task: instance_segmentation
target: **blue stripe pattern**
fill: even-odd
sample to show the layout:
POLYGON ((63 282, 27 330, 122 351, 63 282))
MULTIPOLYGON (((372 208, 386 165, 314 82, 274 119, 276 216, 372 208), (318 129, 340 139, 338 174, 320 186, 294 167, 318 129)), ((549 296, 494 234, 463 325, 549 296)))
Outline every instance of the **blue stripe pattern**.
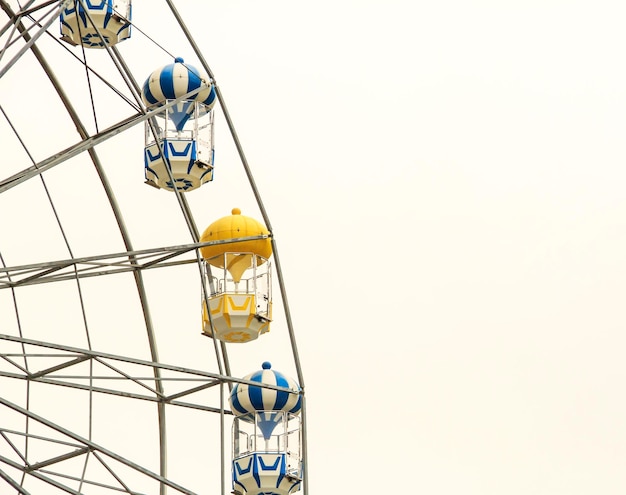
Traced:
POLYGON ((73 44, 81 44, 87 48, 102 48, 107 45, 112 46, 130 37, 132 8, 130 0, 123 2, 111 0, 84 0, 79 3, 72 2, 65 7, 60 15, 61 38, 73 44), (116 8, 125 8, 125 12, 120 12, 120 16, 127 16, 127 18, 116 16, 116 8))
POLYGON ((302 404, 299 385, 292 379, 279 372, 272 370, 270 362, 264 362, 261 370, 252 373, 244 377, 245 380, 288 388, 295 392, 292 393, 244 384, 236 384, 233 388, 230 397, 231 409, 238 416, 257 411, 284 411, 294 413, 299 413, 302 404))
POLYGON ((181 97, 189 92, 201 88, 205 87, 190 99, 198 102, 205 106, 204 113, 208 112, 215 104, 216 96, 215 89, 207 74, 184 62, 183 58, 177 57, 175 62, 154 71, 145 81, 142 90, 142 97, 146 105, 162 104, 169 100, 181 97))

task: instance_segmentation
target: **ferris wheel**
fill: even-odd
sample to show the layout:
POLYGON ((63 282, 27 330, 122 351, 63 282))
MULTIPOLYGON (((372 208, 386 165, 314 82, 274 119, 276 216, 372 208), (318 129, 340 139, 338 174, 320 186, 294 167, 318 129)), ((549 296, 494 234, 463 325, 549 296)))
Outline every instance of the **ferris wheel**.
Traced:
POLYGON ((216 79, 176 2, 161 0, 131 4, 131 0, 0 0, 5 22, 0 23, 0 349, 0 492, 22 494, 191 494, 284 495, 307 492, 306 414, 303 376, 280 263, 269 218, 216 79))

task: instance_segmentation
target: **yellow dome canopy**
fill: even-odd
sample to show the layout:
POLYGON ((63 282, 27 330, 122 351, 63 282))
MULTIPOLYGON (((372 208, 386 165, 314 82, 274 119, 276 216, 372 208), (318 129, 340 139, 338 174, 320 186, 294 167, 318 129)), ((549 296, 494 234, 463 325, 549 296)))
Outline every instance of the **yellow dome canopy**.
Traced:
MULTIPOLYGON (((203 258, 210 264, 218 268, 227 268, 235 280, 239 281, 243 273, 250 265, 251 259, 250 255, 229 254, 223 257, 224 253, 250 253, 268 259, 272 253, 271 241, 268 237, 263 239, 250 240, 206 246, 200 249, 203 258)), ((242 215, 240 209, 232 208, 232 215, 221 218, 212 223, 202 234, 199 242, 207 242, 221 240, 225 240, 263 235, 269 235, 269 231, 258 220, 242 215)), ((265 260, 260 260, 256 263, 261 263, 265 260)))

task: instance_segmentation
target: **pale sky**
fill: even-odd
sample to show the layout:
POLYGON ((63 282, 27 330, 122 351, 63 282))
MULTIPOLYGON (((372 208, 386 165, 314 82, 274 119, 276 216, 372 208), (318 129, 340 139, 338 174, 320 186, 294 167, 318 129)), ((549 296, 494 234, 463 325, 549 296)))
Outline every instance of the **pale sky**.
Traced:
MULTIPOLYGON (((267 210, 277 243, 306 384, 310 494, 406 492, 434 495, 622 495, 626 490, 625 312, 626 278, 626 155, 623 144, 626 133, 625 5, 618 1, 324 0, 315 3, 181 0, 176 2, 221 88, 267 210)), ((191 242, 172 195, 142 185, 143 128, 120 136, 101 153, 138 249, 191 242)), ((122 251, 109 214, 93 175, 68 162, 49 173, 50 185, 78 256, 122 251)), ((60 241, 41 244, 49 222, 30 206, 43 198, 39 185, 16 187, 0 197, 0 250, 8 266, 68 257, 60 241)), ((151 273, 161 288, 152 293, 162 360, 171 362, 190 352, 191 367, 198 367, 199 289, 195 281, 182 290, 187 274, 151 273), (168 289, 174 284, 194 302, 186 315, 168 289)), ((217 119, 215 181, 187 195, 198 225, 207 225, 239 206, 244 214, 259 215, 223 120, 217 119)), ((40 160, 78 139, 59 109, 19 113, 20 99, 55 106, 52 91, 36 81, 0 80, 0 103, 18 120, 40 160), (66 129, 56 141, 49 124, 66 129)), ((293 374, 288 347, 274 344, 286 329, 279 317, 271 332, 245 349, 234 349, 234 367, 244 376, 269 360, 293 374)), ((135 1, 133 21, 172 54, 198 66, 191 51, 149 2, 135 1)), ((172 61, 166 54, 151 55, 131 45, 142 37, 136 32, 118 48, 135 66, 141 84, 151 71, 172 61)), ((0 180, 30 165, 22 153, 0 165, 0 180)), ((190 465, 217 450, 209 443, 189 446, 190 465)), ((53 311, 64 303, 40 288, 38 307, 53 311)), ((136 308, 116 314, 121 326, 136 317, 136 308)), ((98 298, 86 310, 107 315, 104 300, 98 298)), ((112 276, 105 283, 113 305, 118 290, 112 276)), ((119 118, 101 102, 102 120, 119 118)), ((119 341, 102 339, 103 348, 113 349, 119 341)), ((179 479, 190 475, 181 468, 172 468, 179 479)), ((24 315, 36 325, 44 315, 24 315)), ((59 332, 59 322, 45 331, 59 332)), ((80 336, 71 345, 84 346, 80 336)))

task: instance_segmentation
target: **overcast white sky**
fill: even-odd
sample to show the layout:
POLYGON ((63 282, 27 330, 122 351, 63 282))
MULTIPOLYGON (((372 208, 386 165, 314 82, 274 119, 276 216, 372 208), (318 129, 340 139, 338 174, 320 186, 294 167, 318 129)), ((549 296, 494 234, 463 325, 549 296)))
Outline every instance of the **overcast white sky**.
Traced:
MULTIPOLYGON (((528 1, 365 2, 260 5, 236 3, 242 24, 230 45, 253 70, 255 86, 267 91, 267 111, 252 116, 237 108, 246 137, 256 132, 255 117, 266 122, 280 149, 268 149, 283 165, 271 184, 260 174, 287 265, 307 378, 311 423, 311 487, 314 492, 379 492, 393 490, 437 494, 557 494, 622 493, 626 487, 624 464, 626 445, 624 382, 625 213, 624 120, 626 73, 621 58, 626 39, 620 24, 626 10, 620 2, 528 1)), ((258 161, 275 168, 267 149, 256 151, 258 161)), ((245 104, 232 94, 233 105, 245 104)))
MULTIPOLYGON (((552 495, 623 494, 626 490, 625 306, 626 284, 626 174, 624 145, 626 98, 624 5, 617 1, 343 0, 254 2, 242 0, 200 2, 185 0, 176 2, 218 80, 269 214, 279 249, 305 378, 308 402, 310 494, 402 492, 436 495, 552 495)), ((253 215, 254 205, 243 175, 226 193, 219 190, 236 172, 226 171, 231 145, 224 130, 218 131, 216 180, 188 197, 199 224, 206 225, 238 206, 253 215)), ((263 343, 251 344, 250 363, 235 360, 243 375, 258 368, 262 360, 289 363, 289 356, 271 356, 271 335, 285 331, 278 323, 263 343)), ((147 2, 134 2, 134 21, 169 48, 165 26, 150 28, 144 17, 147 2)), ((120 200, 132 226, 146 219, 144 197, 126 203, 122 192, 120 200)), ((137 147, 135 164, 124 165, 141 182, 141 130, 123 148, 137 147)), ((136 230, 137 247, 169 245, 168 239, 136 230)), ((185 237, 181 217, 167 224, 174 244, 185 237)), ((146 74, 171 60, 143 60, 146 74)), ((119 46, 124 55, 133 58, 131 41, 119 46)), ((123 169, 110 170, 115 185, 123 169)), ((147 198, 155 192, 144 186, 139 193, 147 198)), ((108 249, 84 248, 92 255, 108 249)), ((194 64, 193 56, 174 52, 194 64)))

